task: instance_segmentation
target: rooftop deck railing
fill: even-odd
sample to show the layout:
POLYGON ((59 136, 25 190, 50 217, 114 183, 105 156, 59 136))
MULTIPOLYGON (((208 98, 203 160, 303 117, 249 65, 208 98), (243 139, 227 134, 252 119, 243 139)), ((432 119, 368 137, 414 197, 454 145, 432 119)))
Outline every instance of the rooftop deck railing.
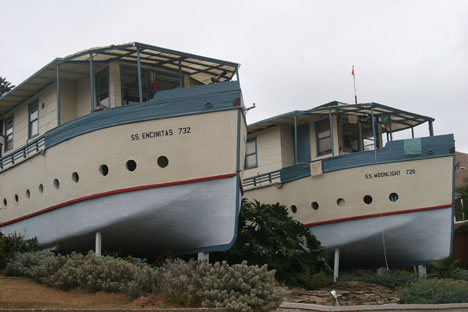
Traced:
POLYGON ((280 179, 281 177, 281 169, 273 171, 244 179, 243 181, 243 185, 244 187, 251 186, 256 186, 259 184, 266 182, 272 183, 274 179, 280 179))
POLYGON ((0 169, 3 169, 8 166, 15 164, 19 160, 28 158, 30 155, 38 153, 41 148, 45 146, 45 138, 46 137, 42 136, 28 143, 14 152, 8 155, 4 156, 0 158, 0 169))

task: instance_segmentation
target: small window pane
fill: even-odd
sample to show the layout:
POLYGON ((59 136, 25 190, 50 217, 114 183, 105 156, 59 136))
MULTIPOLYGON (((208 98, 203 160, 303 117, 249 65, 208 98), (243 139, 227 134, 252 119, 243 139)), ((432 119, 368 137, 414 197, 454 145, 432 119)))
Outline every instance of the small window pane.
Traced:
POLYGON ((324 139, 319 140, 319 152, 320 154, 327 153, 331 151, 331 138, 329 137, 324 139))
POLYGON ((31 136, 34 136, 38 134, 38 120, 36 120, 31 123, 31 136))
POLYGON ((257 166, 256 155, 257 154, 252 154, 254 155, 248 155, 246 158, 246 168, 252 168, 257 166))
POLYGON ((253 141, 247 141, 246 150, 246 154, 249 154, 256 153, 256 144, 255 140, 251 140, 253 141))

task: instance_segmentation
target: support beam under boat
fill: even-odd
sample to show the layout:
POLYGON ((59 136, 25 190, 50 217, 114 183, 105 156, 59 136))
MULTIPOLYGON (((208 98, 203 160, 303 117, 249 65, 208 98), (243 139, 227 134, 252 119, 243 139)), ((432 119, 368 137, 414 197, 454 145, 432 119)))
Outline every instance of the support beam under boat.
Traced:
POLYGON ((96 232, 95 239, 95 252, 96 256, 101 256, 102 244, 102 236, 100 232, 96 232))
POLYGON ((426 278, 427 276, 426 266, 424 265, 418 265, 417 270, 418 268, 418 272, 419 278, 426 278))
POLYGON ((335 249, 334 263, 333 274, 333 278, 334 282, 336 282, 339 274, 339 261, 340 253, 339 249, 335 249))
POLYGON ((209 262, 209 253, 199 252, 197 256, 197 260, 200 261, 205 261, 209 262))

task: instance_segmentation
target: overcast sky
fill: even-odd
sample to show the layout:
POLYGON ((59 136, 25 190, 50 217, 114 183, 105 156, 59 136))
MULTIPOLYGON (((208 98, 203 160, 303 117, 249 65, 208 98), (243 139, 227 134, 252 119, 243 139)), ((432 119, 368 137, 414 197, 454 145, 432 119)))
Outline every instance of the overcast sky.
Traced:
MULTIPOLYGON (((64 1, 14 1, 0 0, 0 18, 3 30, 0 40, 0 76, 5 77, 14 84, 18 84, 56 57, 62 57, 87 48, 134 41, 240 63, 240 80, 246 106, 256 102, 257 108, 247 114, 250 123, 290 111, 307 109, 335 100, 354 103, 354 95, 351 68, 355 64, 358 102, 375 102, 435 118, 434 128, 435 134, 455 133, 456 149, 468 153, 468 1, 461 0, 313 1, 220 1, 136 1, 64 1)), ((427 135, 428 131, 425 124, 416 134, 427 135)))

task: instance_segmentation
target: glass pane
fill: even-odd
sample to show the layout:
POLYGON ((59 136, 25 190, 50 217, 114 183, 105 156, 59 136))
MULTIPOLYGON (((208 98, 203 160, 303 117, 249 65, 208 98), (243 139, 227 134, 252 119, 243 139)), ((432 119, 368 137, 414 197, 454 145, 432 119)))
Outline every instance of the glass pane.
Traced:
POLYGON ((331 152, 331 139, 329 136, 328 138, 322 139, 318 141, 319 145, 319 154, 325 154, 331 152))
POLYGON ((343 120, 343 148, 346 152, 347 151, 357 152, 359 147, 358 140, 359 142, 359 135, 358 131, 359 131, 358 125, 355 123, 348 123, 347 120, 343 120))
POLYGON ((179 77, 165 75, 163 74, 157 74, 157 83, 158 91, 165 90, 173 89, 179 87, 179 77))
POLYGON ((246 154, 251 154, 256 153, 256 141, 254 140, 249 140, 248 142, 247 140, 246 150, 246 154))
POLYGON ((31 106, 30 119, 30 120, 34 120, 38 118, 38 116, 37 105, 33 105, 35 106, 31 106))
POLYGON ((255 167, 257 166, 256 155, 257 154, 252 154, 254 155, 248 155, 246 158, 246 168, 250 168, 255 167))
POLYGON ((330 137, 330 131, 328 130, 321 132, 318 133, 318 138, 321 139, 326 137, 330 137))
POLYGON ((31 136, 34 136, 38 134, 38 120, 34 120, 31 124, 31 136))
MULTIPOLYGON (((137 69, 123 69, 124 97, 124 104, 139 103, 139 92, 138 77, 138 73, 137 69)), ((148 101, 148 96, 150 89, 148 85, 148 80, 149 76, 147 71, 141 71, 142 91, 142 101, 148 101)))

